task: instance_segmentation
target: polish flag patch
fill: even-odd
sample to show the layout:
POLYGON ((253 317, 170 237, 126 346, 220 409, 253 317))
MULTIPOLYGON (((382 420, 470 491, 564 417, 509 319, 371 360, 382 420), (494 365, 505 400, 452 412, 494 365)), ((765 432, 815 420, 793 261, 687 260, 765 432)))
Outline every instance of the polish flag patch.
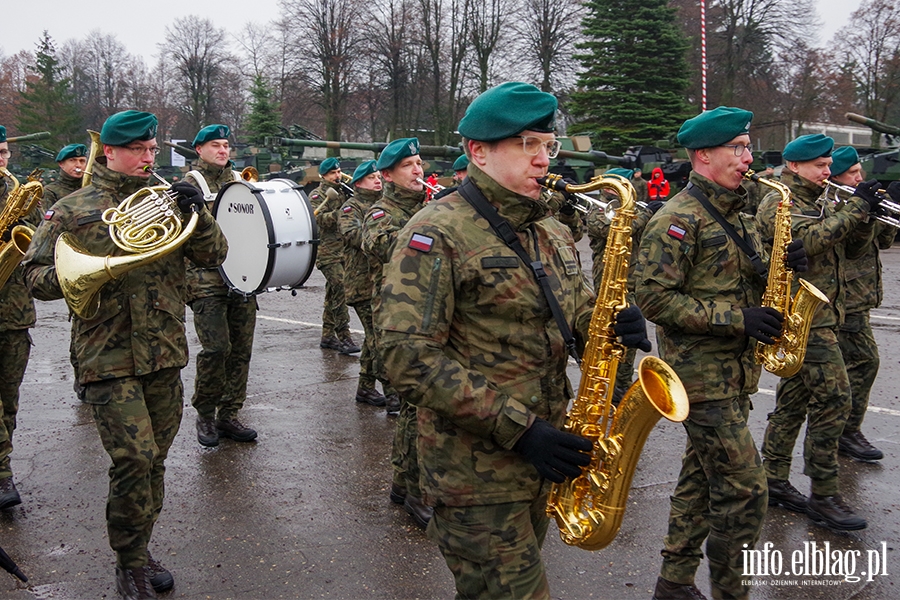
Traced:
POLYGON ((423 252, 429 252, 432 248, 434 241, 434 239, 428 236, 416 233, 414 233, 407 247, 423 252))
POLYGON ((375 220, 379 219, 385 216, 385 212, 382 210, 378 210, 372 214, 372 219, 375 220))
POLYGON ((54 213, 54 211, 52 210, 47 210, 45 213, 44 218, 45 220, 49 220, 53 217, 54 213))
POLYGON ((687 231, 675 225, 670 225, 667 231, 667 234, 672 237, 679 240, 683 240, 683 239, 687 231))
POLYGON ((343 213, 348 213, 352 212, 352 207, 350 206, 346 206, 342 208, 343 213))

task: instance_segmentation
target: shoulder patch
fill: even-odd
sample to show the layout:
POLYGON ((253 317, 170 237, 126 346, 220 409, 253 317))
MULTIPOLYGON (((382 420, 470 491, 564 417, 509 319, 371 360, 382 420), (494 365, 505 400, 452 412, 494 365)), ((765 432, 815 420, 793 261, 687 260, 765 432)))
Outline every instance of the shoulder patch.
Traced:
POLYGON ((432 237, 416 233, 414 233, 408 244, 408 247, 423 252, 429 252, 433 246, 434 240, 432 237))
POLYGON ((349 206, 345 206, 342 208, 342 212, 346 214, 352 212, 352 207, 348 205, 349 206))
POLYGON ((385 212, 382 210, 378 210, 373 213, 372 214, 372 219, 375 220, 379 219, 385 216, 385 212))
POLYGON ((46 220, 50 220, 53 216, 54 215, 54 211, 52 210, 47 210, 44 215, 44 219, 46 220))
POLYGON ((670 225, 667 231, 667 234, 672 237, 679 240, 683 240, 683 239, 687 231, 675 225, 670 225))

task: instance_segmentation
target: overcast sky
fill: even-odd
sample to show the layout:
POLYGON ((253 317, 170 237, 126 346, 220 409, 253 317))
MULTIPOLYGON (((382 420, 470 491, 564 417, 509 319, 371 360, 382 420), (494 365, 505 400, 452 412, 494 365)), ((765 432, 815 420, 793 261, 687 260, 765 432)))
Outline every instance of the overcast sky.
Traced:
MULTIPOLYGON (((165 37, 165 27, 177 19, 194 15, 212 20, 215 25, 237 35, 248 20, 264 25, 278 17, 278 0, 155 0, 151 2, 131 3, 126 0, 90 0, 79 2, 55 0, 12 0, 3 2, 2 17, 4 27, 0 37, 0 52, 7 56, 22 50, 34 50, 45 28, 58 46, 71 39, 84 39, 91 30, 98 29, 104 33, 114 33, 129 53, 141 55, 149 68, 155 64, 158 47, 165 37)), ((819 36, 819 45, 824 45, 858 7, 861 0, 813 0, 823 27, 819 36)))

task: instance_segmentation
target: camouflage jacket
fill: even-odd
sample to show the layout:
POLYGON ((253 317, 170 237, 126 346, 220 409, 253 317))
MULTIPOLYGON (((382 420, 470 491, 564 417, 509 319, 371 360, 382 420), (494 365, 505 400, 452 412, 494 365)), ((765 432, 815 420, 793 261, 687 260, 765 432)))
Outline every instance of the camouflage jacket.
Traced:
POLYGON ((576 243, 580 241, 584 235, 584 222, 580 212, 576 210, 571 214, 562 213, 560 210, 565 200, 564 196, 559 192, 555 191, 546 195, 548 198, 547 203, 550 208, 550 214, 569 228, 576 243))
MULTIPOLYGON (((562 427, 572 391, 566 373, 568 355, 559 330, 530 268, 491 229, 488 223, 456 192, 419 211, 400 232, 391 260, 385 265, 381 310, 375 314, 387 375, 402 397, 418 407, 418 449, 423 475, 424 496, 429 504, 457 506, 531 501, 541 493, 543 482, 533 465, 511 449, 536 416, 562 427)), ((556 297, 574 332, 586 337, 594 299, 579 263, 570 231, 548 215, 546 203, 512 194, 471 164, 467 175, 517 231, 525 249, 534 257, 535 236, 556 297)))
MULTIPOLYGON (((73 350, 77 360, 77 379, 82 384, 111 378, 146 375, 164 368, 186 366, 188 358, 184 321, 185 256, 205 267, 214 267, 224 261, 227 251, 227 242, 209 211, 202 210, 196 229, 187 242, 169 254, 110 281, 99 289, 100 307, 95 317, 88 320, 72 315, 73 350)), ((60 233, 69 232, 95 257, 128 255, 113 243, 100 216, 104 210, 118 205, 124 198, 147 184, 145 179, 128 176, 108 170, 100 160, 95 164, 92 184, 59 201, 45 216, 45 221, 37 230, 24 262, 27 282, 37 299, 54 300, 62 297, 54 263, 54 248, 60 233)))
POLYGON ((363 250, 363 220, 370 207, 381 198, 381 191, 366 190, 357 188, 353 197, 346 201, 342 207, 339 219, 339 229, 344 242, 344 279, 346 299, 348 304, 355 304, 363 302, 371 302, 373 293, 373 272, 377 267, 380 272, 380 265, 376 265, 363 250))
POLYGON ((61 170, 56 181, 44 187, 41 203, 44 213, 48 210, 59 200, 76 191, 82 187, 82 177, 76 178, 61 170))
POLYGON ((341 208, 347 199, 342 190, 340 183, 331 183, 323 180, 319 186, 310 193, 309 200, 314 211, 318 229, 320 241, 317 252, 317 264, 329 264, 342 261, 344 245, 338 227, 338 220, 341 208), (328 190, 334 190, 329 195, 328 190))
POLYGON ((370 257, 372 263, 379 266, 373 274, 375 285, 375 305, 379 303, 378 295, 381 288, 382 274, 380 266, 389 262, 398 233, 405 225, 423 206, 425 191, 417 192, 396 187, 393 183, 385 182, 381 199, 373 204, 366 213, 363 224, 363 249, 370 257))
MULTIPOLYGON (((222 277, 217 267, 209 268, 202 268, 195 265, 191 260, 186 259, 186 295, 185 300, 188 304, 197 299, 213 296, 221 296, 228 295, 229 289, 222 277)), ((236 180, 235 174, 229 162, 224 168, 209 163, 199 158, 194 167, 204 178, 212 196, 206 199, 207 208, 211 211, 217 194, 226 184, 236 180)), ((201 189, 194 177, 189 174, 185 176, 185 180, 201 189)))
MULTIPOLYGON (((846 259, 844 270, 846 283, 846 293, 845 310, 848 315, 866 311, 881 305, 883 298, 882 265, 879 255, 881 250, 890 248, 893 244, 897 231, 894 227, 871 218, 859 226, 861 231, 870 230, 870 241, 866 244, 859 257, 846 259)), ((839 201, 836 206, 840 210, 845 206, 851 195, 838 190, 839 201)))
MULTIPOLYGON (((13 271, 0 291, 0 331, 19 330, 33 327, 36 320, 35 306, 31 294, 25 284, 23 267, 19 265, 13 271)), ((25 226, 35 228, 41 223, 41 209, 38 204, 22 221, 25 226)), ((5 190, 0 195, 0 214, 6 206, 8 195, 5 190)), ((0 244, 1 248, 5 244, 0 244)), ((11 228, 17 225, 13 224, 11 228)))
MULTIPOLYGON (((691 403, 728 399, 756 392, 761 369, 754 360, 755 341, 745 335, 742 308, 759 306, 766 281, 756 272, 750 260, 708 211, 685 189, 674 196, 651 218, 643 233, 635 276, 635 297, 646 318, 656 323, 660 357, 671 365, 683 382, 691 403)), ((693 171, 690 179, 755 251, 768 260, 752 216, 740 213, 745 205, 747 191, 741 187, 734 191, 727 190, 693 171)))
MULTIPOLYGON (((830 202, 821 197, 822 187, 785 169, 780 180, 791 189, 793 202, 792 239, 803 239, 809 263, 808 271, 793 278, 792 295, 799 289, 798 281, 801 277, 819 289, 829 298, 830 302, 822 305, 813 316, 812 327, 836 327, 843 323, 845 307, 845 253, 851 256, 858 256, 870 238, 869 231, 857 226, 867 217, 868 205, 862 198, 853 197, 840 212, 830 202)), ((775 216, 782 196, 774 190, 763 198, 756 216, 757 223, 768 252, 773 241, 775 216)))
MULTIPOLYGON (((592 209, 587 218, 587 228, 592 254, 592 278, 595 290, 602 278, 604 266, 604 256, 610 229, 610 222, 605 219, 600 211, 592 209)), ((645 228, 652 214, 648 209, 635 206, 636 213, 635 218, 632 222, 632 246, 629 264, 628 290, 633 292, 635 288, 635 270, 637 263, 639 245, 645 228)))
POLYGON ((639 178, 633 178, 631 181, 636 193, 636 200, 645 203, 649 202, 649 189, 647 181, 641 177, 639 178))

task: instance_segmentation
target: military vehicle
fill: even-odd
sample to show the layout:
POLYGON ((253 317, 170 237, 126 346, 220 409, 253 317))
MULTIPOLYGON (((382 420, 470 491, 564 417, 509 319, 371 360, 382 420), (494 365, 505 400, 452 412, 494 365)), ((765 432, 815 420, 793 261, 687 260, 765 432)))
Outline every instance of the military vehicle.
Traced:
MULTIPOLYGON (((18 153, 12 156, 8 167, 11 172, 21 179, 42 165, 53 164, 56 154, 37 144, 28 144, 24 142, 32 142, 51 138, 50 132, 43 131, 25 135, 8 137, 6 141, 10 144, 17 144, 18 153)), ((47 183, 46 173, 43 178, 47 183)))
POLYGON ((894 126, 854 113, 846 113, 846 119, 869 127, 879 134, 884 134, 887 139, 888 149, 858 149, 862 168, 868 177, 874 177, 886 185, 893 181, 900 180, 900 127, 894 126))

